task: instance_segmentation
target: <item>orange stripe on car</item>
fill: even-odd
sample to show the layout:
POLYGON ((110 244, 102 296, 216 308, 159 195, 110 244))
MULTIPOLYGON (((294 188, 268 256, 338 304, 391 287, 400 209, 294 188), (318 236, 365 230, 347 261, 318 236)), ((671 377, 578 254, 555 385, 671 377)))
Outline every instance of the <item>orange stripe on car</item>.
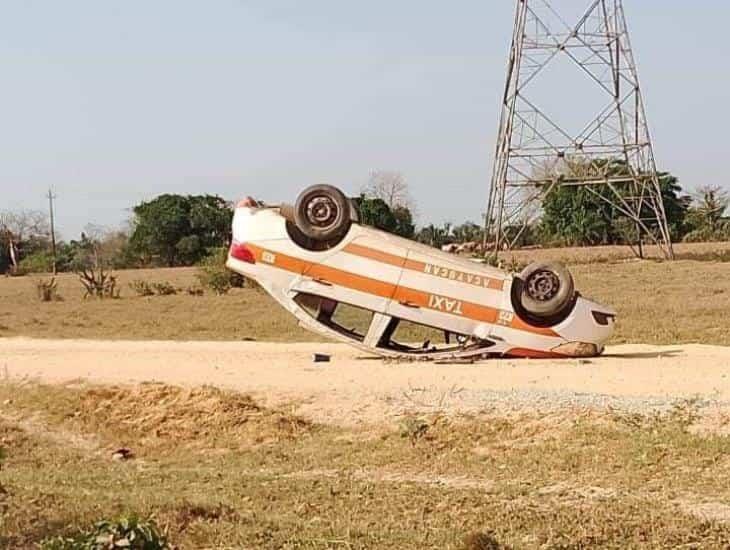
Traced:
POLYGON ((350 243, 344 247, 343 251, 351 254, 425 274, 470 285, 502 291, 504 287, 504 280, 491 278, 480 274, 476 274, 414 260, 367 247, 354 243, 350 243), (443 276, 436 274, 443 271, 448 276, 443 276))
POLYGON ((404 267, 405 258, 367 247, 358 244, 350 243, 345 246, 343 250, 348 253, 399 267, 404 267))
MULTIPOLYGON (((405 304, 463 316, 475 320, 495 324, 499 317, 499 310, 486 306, 452 298, 437 296, 453 303, 458 303, 460 313, 433 307, 432 300, 435 296, 423 291, 396 285, 320 264, 299 259, 277 252, 271 252, 251 244, 246 244, 255 255, 257 260, 281 269, 369 294, 390 299, 405 304)), ((548 328, 535 327, 525 323, 514 314, 508 327, 518 330, 546 336, 559 337, 555 332, 548 328)), ((388 255, 394 258, 398 256, 388 255)))

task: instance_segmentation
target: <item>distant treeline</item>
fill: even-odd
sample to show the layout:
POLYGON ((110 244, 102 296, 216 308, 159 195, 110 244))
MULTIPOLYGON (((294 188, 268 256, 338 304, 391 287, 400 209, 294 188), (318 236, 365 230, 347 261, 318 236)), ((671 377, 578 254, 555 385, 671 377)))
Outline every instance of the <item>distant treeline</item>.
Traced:
MULTIPOLYGON (((88 265, 102 265, 116 269, 150 266, 193 266, 230 243, 233 205, 219 196, 164 194, 136 205, 127 230, 112 230, 89 225, 79 238, 56 243, 56 268, 59 272, 77 271, 88 265)), ((558 187, 543 200, 540 220, 521 232, 521 245, 562 246, 589 246, 634 243, 636 238, 635 227, 596 193, 581 187, 558 187)), ((375 172, 359 197, 354 198, 362 223, 438 248, 454 243, 479 243, 484 239, 482 224, 467 222, 460 224, 424 225, 417 229, 414 220, 413 203, 403 176, 396 172, 375 172)), ((694 242, 730 240, 730 221, 724 215, 730 201, 726 192, 715 186, 700 187, 692 196, 683 192, 676 177, 662 172, 660 182, 666 212, 673 240, 694 242)), ((0 212, 0 274, 13 270, 18 273, 51 271, 53 264, 48 217, 35 211, 0 212)))

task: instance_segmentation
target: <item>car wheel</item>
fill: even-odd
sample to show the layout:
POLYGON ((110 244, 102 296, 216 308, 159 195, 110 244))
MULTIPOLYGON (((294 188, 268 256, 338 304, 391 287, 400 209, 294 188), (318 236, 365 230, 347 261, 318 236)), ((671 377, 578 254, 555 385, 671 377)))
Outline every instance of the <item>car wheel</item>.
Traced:
POLYGON ((569 312, 574 302, 575 290, 573 278, 567 268, 559 263, 533 263, 523 270, 515 281, 519 281, 516 298, 520 309, 532 317, 544 322, 549 321, 556 323, 561 321, 563 316, 569 312))
POLYGON ((343 236, 349 229, 351 224, 351 209, 350 202, 340 190, 330 185, 314 185, 304 190, 299 196, 294 207, 294 221, 298 229, 306 236, 317 241, 326 242, 337 240, 343 236))

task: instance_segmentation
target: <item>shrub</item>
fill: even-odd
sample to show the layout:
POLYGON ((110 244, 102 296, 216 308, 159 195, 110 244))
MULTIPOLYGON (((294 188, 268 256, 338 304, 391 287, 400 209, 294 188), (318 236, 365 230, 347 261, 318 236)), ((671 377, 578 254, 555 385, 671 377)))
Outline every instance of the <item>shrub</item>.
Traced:
POLYGON ((215 249, 205 258, 200 262, 197 277, 201 285, 219 295, 227 294, 231 288, 241 288, 246 286, 246 279, 240 275, 229 270, 225 265, 227 257, 227 252, 225 248, 215 249))
POLYGON ((690 251, 675 255, 675 259, 680 260, 687 260, 705 262, 709 262, 730 263, 730 250, 714 250, 716 251, 702 252, 696 252, 690 251))
POLYGON ((204 290, 202 287, 196 286, 188 286, 186 290, 187 294, 193 296, 203 296, 204 294, 204 290))
POLYGON ((405 418, 404 418, 400 426, 400 433, 401 437, 410 439, 411 444, 415 445, 416 441, 425 436, 430 427, 428 422, 420 418, 410 416, 405 418))
POLYGON ((494 536, 492 533, 471 533, 464 538, 462 549, 465 550, 500 550, 504 548, 494 536))
POLYGON ((98 523, 91 529, 72 537, 58 537, 48 538, 41 542, 40 550, 112 550, 118 548, 123 548, 131 550, 167 550, 172 548, 164 536, 152 522, 141 521, 135 516, 121 518, 115 521, 102 521, 98 523))
POLYGON ((39 280, 36 285, 40 301, 45 302, 61 301, 62 299, 58 292, 58 286, 55 277, 48 280, 39 280))
POLYGON ((47 251, 39 251, 24 258, 19 262, 18 269, 19 272, 24 274, 31 273, 50 273, 53 269, 53 258, 47 251))
POLYGON ((527 267, 527 263, 521 262, 516 258, 513 255, 510 259, 503 263, 500 267, 509 273, 519 273, 527 267))
POLYGON ((92 267, 83 269, 77 273, 80 281, 85 289, 84 299, 91 297, 96 297, 100 299, 120 299, 120 290, 117 286, 117 277, 108 272, 102 267, 96 268, 92 267))
POLYGON ((204 269, 198 276, 199 281, 204 287, 208 288, 218 295, 226 295, 232 287, 230 276, 222 270, 211 268, 209 269, 204 269))
POLYGON ((167 281, 155 282, 150 282, 138 279, 133 281, 129 284, 130 288, 140 297, 144 297, 156 295, 161 296, 177 295, 178 289, 173 285, 167 281))
POLYGON ((152 287, 146 280, 137 279, 129 283, 129 287, 139 296, 142 297, 151 296, 155 294, 155 293, 152 287))
POLYGON ((730 240, 730 224, 726 225, 722 225, 719 227, 714 229, 707 227, 693 230, 685 235, 683 241, 687 243, 710 242, 721 242, 730 240))
POLYGON ((518 273, 526 267, 526 264, 518 260, 513 256, 507 260, 503 260, 498 257, 498 255, 491 253, 485 257, 485 264, 494 267, 504 270, 510 273, 518 273))
POLYGON ((153 288, 155 293, 160 296, 166 296, 173 295, 177 294, 177 289, 170 283, 166 281, 160 282, 155 282, 151 284, 152 288, 153 288))

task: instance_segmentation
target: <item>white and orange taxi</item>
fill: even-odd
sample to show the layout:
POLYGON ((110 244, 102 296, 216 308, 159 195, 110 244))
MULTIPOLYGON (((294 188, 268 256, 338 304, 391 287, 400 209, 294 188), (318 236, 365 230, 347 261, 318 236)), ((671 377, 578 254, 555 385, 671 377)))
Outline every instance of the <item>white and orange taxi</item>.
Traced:
POLYGON ((336 188, 318 184, 303 191, 294 205, 267 206, 249 198, 237 205, 233 223, 233 239, 227 263, 228 268, 257 282, 307 329, 382 356, 446 360, 492 357, 567 358, 600 355, 613 332, 616 313, 610 308, 582 297, 575 289, 571 275, 560 263, 534 263, 517 276, 469 259, 461 258, 358 223, 358 215, 353 203, 336 188))

